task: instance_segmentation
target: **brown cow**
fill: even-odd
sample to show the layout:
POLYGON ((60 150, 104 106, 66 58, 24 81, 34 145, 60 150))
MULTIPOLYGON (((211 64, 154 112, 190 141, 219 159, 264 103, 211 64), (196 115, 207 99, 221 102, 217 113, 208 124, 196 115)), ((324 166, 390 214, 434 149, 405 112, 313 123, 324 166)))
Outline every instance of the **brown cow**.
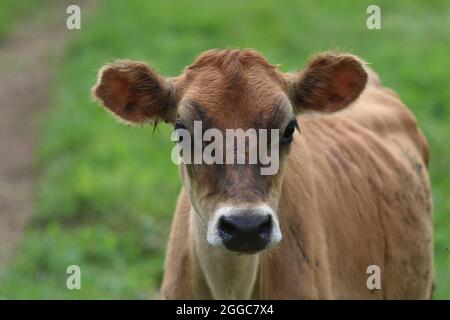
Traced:
POLYGON ((433 278, 433 246, 432 203, 428 172, 428 146, 415 118, 394 92, 381 86, 376 74, 363 65, 357 57, 348 54, 326 53, 314 56, 304 71, 286 74, 279 71, 254 50, 228 50, 205 51, 180 77, 163 78, 142 62, 119 61, 105 66, 100 72, 94 95, 110 111, 124 121, 134 123, 165 121, 190 131, 195 120, 201 120, 205 127, 223 131, 227 128, 276 128, 280 130, 279 152, 280 168, 275 175, 260 175, 258 165, 244 164, 229 165, 181 164, 180 171, 184 186, 179 198, 170 237, 161 296, 171 299, 226 299, 230 298, 281 299, 291 298, 300 299, 425 299, 431 297, 433 278), (368 268, 372 265, 380 266, 381 289, 368 288, 368 268))

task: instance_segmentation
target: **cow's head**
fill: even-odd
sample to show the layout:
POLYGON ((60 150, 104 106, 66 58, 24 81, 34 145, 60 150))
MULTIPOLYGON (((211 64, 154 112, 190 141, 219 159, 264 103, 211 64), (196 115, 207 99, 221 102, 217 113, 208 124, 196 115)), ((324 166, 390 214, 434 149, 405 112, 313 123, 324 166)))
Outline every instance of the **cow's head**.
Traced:
MULTIPOLYGON (((99 74, 98 83, 94 88, 94 96, 110 111, 121 120, 130 123, 154 122, 162 120, 173 124, 176 130, 186 130, 193 133, 194 121, 201 121, 203 130, 214 128, 225 134, 225 129, 278 129, 279 170, 271 175, 261 175, 261 164, 180 164, 182 179, 200 223, 204 225, 208 242, 214 246, 224 247, 233 251, 250 253, 269 248, 282 240, 277 214, 278 203, 281 190, 284 163, 290 150, 297 126, 296 116, 303 111, 335 112, 344 108, 357 98, 365 87, 367 76, 359 59, 351 55, 330 53, 320 54, 312 58, 305 70, 299 72, 286 74, 279 71, 258 53, 250 50, 212 50, 204 53, 177 78, 165 78, 159 75, 146 64, 132 61, 118 61, 103 67, 99 74)), ((268 143, 274 143, 269 134, 268 143)), ((200 148, 206 148, 207 144, 203 143, 200 148)), ((250 152, 250 146, 245 152, 250 152)))

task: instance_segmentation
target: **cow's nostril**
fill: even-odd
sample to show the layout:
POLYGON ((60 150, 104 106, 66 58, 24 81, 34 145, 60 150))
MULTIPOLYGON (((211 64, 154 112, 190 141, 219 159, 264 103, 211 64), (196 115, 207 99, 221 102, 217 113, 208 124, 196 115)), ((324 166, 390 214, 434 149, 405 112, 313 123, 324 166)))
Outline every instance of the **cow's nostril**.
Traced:
POLYGON ((272 219, 270 215, 267 215, 261 223, 259 227, 258 226, 258 231, 261 236, 268 236, 266 235, 270 234, 272 227, 272 219))
POLYGON ((232 221, 228 221, 227 219, 228 218, 223 216, 223 217, 220 218, 219 225, 219 230, 220 232, 225 234, 228 236, 232 236, 236 231, 236 226, 232 221))

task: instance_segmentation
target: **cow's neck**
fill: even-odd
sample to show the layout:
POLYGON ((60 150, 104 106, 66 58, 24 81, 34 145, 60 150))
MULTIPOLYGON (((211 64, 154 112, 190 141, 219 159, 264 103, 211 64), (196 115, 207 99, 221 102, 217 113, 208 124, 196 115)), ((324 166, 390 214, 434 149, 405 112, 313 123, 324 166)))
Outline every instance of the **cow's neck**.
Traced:
POLYGON ((200 276, 195 278, 205 282, 201 287, 210 292, 206 293, 200 293, 202 296, 206 294, 210 296, 214 299, 249 299, 254 297, 256 288, 258 274, 260 266, 260 254, 256 254, 248 255, 235 253, 219 248, 212 247, 207 241, 205 227, 197 214, 191 209, 190 230, 193 243, 192 248, 195 262, 194 271, 200 273, 200 276))

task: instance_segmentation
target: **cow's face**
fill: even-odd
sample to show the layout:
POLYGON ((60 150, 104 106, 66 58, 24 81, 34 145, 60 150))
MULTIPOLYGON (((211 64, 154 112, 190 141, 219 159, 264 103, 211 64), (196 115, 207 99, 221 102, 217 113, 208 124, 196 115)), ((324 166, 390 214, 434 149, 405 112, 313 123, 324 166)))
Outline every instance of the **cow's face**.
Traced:
POLYGON ((239 252, 252 253, 271 247, 281 240, 277 211, 285 162, 298 127, 296 115, 304 110, 331 112, 340 110, 357 98, 365 86, 367 75, 358 59, 350 55, 324 54, 314 57, 303 72, 284 74, 271 65, 259 54, 250 50, 207 51, 179 77, 165 80, 144 64, 130 61, 119 61, 104 67, 99 74, 99 82, 94 89, 94 94, 105 106, 122 120, 135 123, 162 120, 173 123, 182 149, 182 161, 180 168, 183 183, 189 195, 194 211, 208 241, 212 245, 239 252), (204 160, 204 154, 212 155, 214 159, 204 160), (244 142, 243 148, 239 149, 239 140, 244 142))

